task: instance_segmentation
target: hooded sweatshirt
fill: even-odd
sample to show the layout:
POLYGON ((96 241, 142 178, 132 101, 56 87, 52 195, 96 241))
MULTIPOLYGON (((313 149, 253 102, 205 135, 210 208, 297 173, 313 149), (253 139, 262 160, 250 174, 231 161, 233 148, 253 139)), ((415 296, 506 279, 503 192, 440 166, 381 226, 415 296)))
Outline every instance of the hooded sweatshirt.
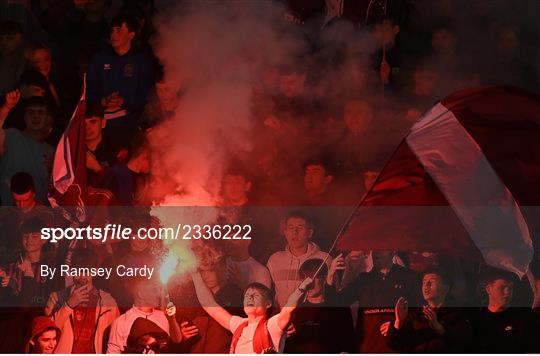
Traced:
POLYGON ((34 339, 38 335, 48 329, 56 329, 58 338, 60 335, 60 330, 55 324, 52 320, 44 316, 40 316, 33 319, 32 323, 30 327, 30 336, 26 344, 25 353, 29 353, 31 349, 30 341, 34 339))
POLYGON ((119 354, 126 348, 128 339, 133 323, 140 317, 147 319, 153 322, 166 332, 169 335, 169 325, 165 313, 161 310, 155 309, 150 313, 146 313, 134 306, 115 320, 112 324, 107 349, 107 353, 119 354))
POLYGON ((147 319, 142 317, 138 317, 133 323, 131 327, 127 341, 127 347, 125 351, 128 353, 145 353, 140 351, 144 350, 144 346, 141 342, 141 337, 148 335, 153 336, 158 342, 161 350, 167 347, 168 343, 169 336, 167 332, 161 328, 155 323, 147 319))
MULTIPOLYGON (((57 304, 53 307, 51 302, 45 310, 47 314, 51 313, 55 323, 62 332, 61 337, 59 337, 58 344, 55 353, 59 353, 68 354, 72 352, 74 341, 76 338, 74 334, 74 316, 75 310, 68 306, 66 301, 69 297, 71 288, 67 288, 61 291, 52 293, 49 299, 51 301, 57 300, 57 304), (50 311, 49 307, 52 307, 55 309, 50 311)), ((93 343, 95 351, 99 353, 105 352, 103 343, 105 338, 106 331, 119 316, 119 311, 116 303, 111 295, 101 290, 97 290, 97 304, 95 308, 94 343, 93 343)))
MULTIPOLYGON (((279 306, 284 306, 289 296, 299 285, 301 281, 297 272, 304 261, 314 258, 325 259, 328 255, 327 253, 320 251, 319 247, 314 242, 309 242, 308 245, 307 252, 300 256, 295 256, 291 253, 288 244, 284 251, 279 251, 270 256, 267 265, 268 268, 275 286, 276 298, 279 306)), ((327 262, 328 267, 330 266, 332 259, 328 258, 327 262)))

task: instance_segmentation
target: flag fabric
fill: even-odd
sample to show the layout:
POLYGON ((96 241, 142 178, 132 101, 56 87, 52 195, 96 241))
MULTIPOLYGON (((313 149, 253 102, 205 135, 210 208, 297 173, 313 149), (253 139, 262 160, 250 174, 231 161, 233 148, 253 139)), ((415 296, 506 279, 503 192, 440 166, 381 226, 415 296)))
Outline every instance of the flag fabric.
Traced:
POLYGON ((73 209, 71 219, 82 223, 86 218, 86 212, 85 205, 87 193, 86 152, 84 115, 85 116, 86 105, 83 94, 75 109, 70 121, 57 146, 54 158, 53 170, 52 174, 53 186, 48 198, 53 207, 60 206, 73 209))
POLYGON ((460 91, 439 102, 419 119, 399 146, 355 212, 347 228, 337 242, 338 248, 344 250, 390 250, 442 252, 465 257, 481 257, 489 265, 511 271, 522 277, 526 272, 533 255, 534 222, 526 208, 540 203, 540 191, 537 186, 540 181, 540 96, 510 87, 485 87, 460 91))

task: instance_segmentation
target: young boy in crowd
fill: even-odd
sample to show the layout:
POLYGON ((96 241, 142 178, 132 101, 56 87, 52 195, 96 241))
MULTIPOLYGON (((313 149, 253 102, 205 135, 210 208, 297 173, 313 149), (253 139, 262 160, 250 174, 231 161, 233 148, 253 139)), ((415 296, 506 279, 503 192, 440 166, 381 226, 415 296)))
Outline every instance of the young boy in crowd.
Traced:
POLYGON ((289 214, 285 219, 283 231, 287 244, 284 250, 274 253, 268 260, 267 266, 275 286, 276 294, 276 299, 279 306, 283 306, 287 299, 297 288, 301 281, 298 272, 302 263, 308 259, 313 258, 327 259, 327 264, 332 263, 327 253, 321 251, 317 245, 310 241, 314 232, 313 226, 309 218, 302 212, 297 211, 289 214))
POLYGON ((511 307, 513 296, 515 276, 508 272, 491 268, 484 276, 485 288, 488 298, 488 305, 482 309, 471 318, 473 329, 475 351, 482 353, 521 353, 538 352, 534 347, 536 332, 532 313, 530 308, 517 308, 511 307))
POLYGON ((207 313, 226 329, 230 330, 233 335, 230 349, 230 353, 240 354, 267 353, 283 352, 286 331, 290 323, 293 314, 299 302, 313 281, 307 277, 291 294, 278 314, 270 317, 273 303, 273 292, 262 284, 255 283, 248 286, 244 294, 244 310, 247 318, 232 315, 215 301, 212 293, 205 284, 200 274, 195 272, 192 276, 199 302, 207 313))
POLYGON ((58 341, 61 335, 61 331, 52 320, 44 316, 37 316, 32 322, 30 329, 30 337, 26 346, 25 353, 38 354, 51 354, 55 353, 58 341))
POLYGON ((108 127, 123 127, 132 129, 136 127, 145 105, 154 80, 153 65, 151 58, 135 49, 133 43, 139 27, 137 20, 132 17, 121 14, 113 19, 110 32, 111 49, 97 53, 90 61, 88 71, 88 103, 101 103, 105 110, 108 127))
MULTIPOLYGON (((52 146, 45 142, 52 128, 52 116, 47 101, 41 97, 33 97, 27 101, 24 118, 26 128, 22 131, 14 128, 6 129, 0 129, 0 163, 1 199, 3 205, 12 205, 12 199, 9 184, 13 175, 18 172, 27 172, 32 175, 35 185, 37 199, 42 202, 47 201, 47 195, 49 180, 49 174, 51 170, 54 150, 52 146)), ((21 94, 17 91, 6 94, 6 102, 0 110, 0 127, 9 113, 19 100, 21 94)))
POLYGON ((292 324, 293 333, 286 339, 285 353, 312 353, 312 354, 353 352, 354 346, 354 328, 350 307, 336 307, 327 295, 326 284, 328 269, 323 260, 316 258, 305 260, 300 268, 299 273, 301 279, 308 277, 313 279, 313 284, 311 289, 307 291, 305 299, 300 305, 293 317, 292 324))
POLYGON ((450 305, 448 299, 451 288, 451 282, 449 276, 440 269, 432 268, 424 271, 422 281, 422 294, 426 304, 421 308, 416 308, 409 310, 407 301, 403 296, 398 300, 395 307, 395 320, 389 322, 385 328, 388 344, 395 350, 402 352, 453 353, 460 353, 469 351, 472 344, 472 330, 468 319, 461 309, 450 305))

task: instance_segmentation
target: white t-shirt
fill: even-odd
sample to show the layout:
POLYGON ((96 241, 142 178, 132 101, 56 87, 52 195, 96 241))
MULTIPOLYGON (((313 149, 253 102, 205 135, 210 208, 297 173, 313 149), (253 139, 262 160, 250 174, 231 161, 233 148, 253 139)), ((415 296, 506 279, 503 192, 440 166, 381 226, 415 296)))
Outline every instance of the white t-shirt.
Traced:
MULTIPOLYGON (((235 348, 235 354, 254 354, 253 343, 254 334, 260 320, 256 322, 249 324, 244 328, 235 348)), ((276 349, 277 347, 277 352, 282 353, 284 349, 286 332, 279 327, 277 320, 278 315, 275 315, 269 319, 267 323, 267 328, 273 344, 276 349)), ((240 326, 248 320, 247 318, 242 318, 238 316, 232 316, 230 322, 230 329, 233 334, 240 326)))
POLYGON ((266 267, 250 256, 247 260, 239 262, 235 261, 230 258, 227 259, 227 263, 228 265, 237 267, 239 269, 241 276, 241 287, 244 288, 250 283, 257 282, 262 284, 269 288, 273 287, 270 273, 266 267))

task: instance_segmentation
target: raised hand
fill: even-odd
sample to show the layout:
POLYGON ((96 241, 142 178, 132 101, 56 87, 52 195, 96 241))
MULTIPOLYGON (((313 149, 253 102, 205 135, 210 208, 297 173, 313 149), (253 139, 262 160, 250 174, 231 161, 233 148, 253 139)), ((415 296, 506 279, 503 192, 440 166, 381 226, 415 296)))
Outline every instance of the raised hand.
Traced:
POLYGON ((26 259, 23 260, 23 261, 18 264, 18 268, 22 271, 24 276, 32 278, 34 277, 34 272, 30 261, 26 259))
POLYGON ((174 317, 176 314, 176 306, 171 302, 169 302, 166 307, 165 312, 165 314, 169 317, 174 317))
POLYGON ((90 286, 86 284, 85 285, 79 286, 75 286, 72 290, 69 298, 67 302, 68 306, 72 308, 75 308, 82 303, 88 303, 90 299, 90 286))
POLYGON ((383 84, 386 85, 389 83, 389 79, 391 71, 391 68, 389 64, 386 60, 383 60, 381 63, 379 72, 380 78, 383 84))
POLYGON ((21 95, 20 91, 18 89, 6 93, 5 98, 5 104, 4 104, 8 110, 10 110, 19 102, 21 95))
POLYGON ((300 291, 304 292, 308 290, 310 285, 313 283, 313 279, 309 277, 307 277, 301 282, 298 288, 300 291))
POLYGON ((406 299, 402 297, 400 297, 396 303, 395 308, 395 320, 394 327, 399 330, 402 326, 408 314, 408 303, 406 299))
POLYGON ((334 282, 334 278, 337 271, 344 271, 346 267, 345 261, 343 255, 344 254, 339 254, 332 262, 330 265, 329 271, 327 277, 327 284, 332 286, 334 282))
POLYGON ((423 312, 424 316, 428 321, 431 328, 440 334, 444 334, 445 330, 443 326, 439 323, 436 311, 430 307, 428 306, 424 306, 423 308, 423 312))

